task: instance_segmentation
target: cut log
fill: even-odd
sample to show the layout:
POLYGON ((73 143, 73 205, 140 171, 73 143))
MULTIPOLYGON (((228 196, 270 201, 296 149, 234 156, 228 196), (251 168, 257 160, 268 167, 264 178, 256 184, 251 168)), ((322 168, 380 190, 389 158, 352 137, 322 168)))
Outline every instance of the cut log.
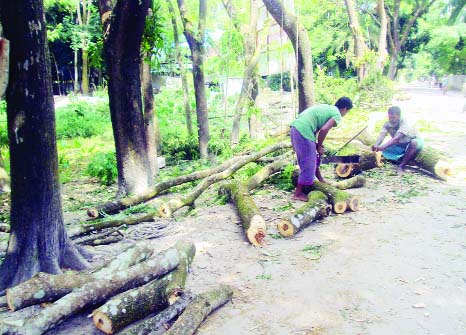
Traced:
POLYGON ((291 146, 290 142, 281 142, 265 148, 258 152, 245 157, 233 163, 230 167, 223 171, 205 178, 199 185, 197 185, 193 191, 186 195, 174 198, 163 204, 159 208, 159 213, 161 217, 170 217, 177 210, 185 206, 191 206, 194 202, 202 193, 206 189, 213 184, 229 177, 238 170, 247 164, 254 161, 263 156, 270 153, 281 149, 290 148, 291 146))
POLYGON ((341 190, 344 190, 352 188, 359 188, 364 186, 366 181, 366 180, 362 175, 358 175, 348 179, 342 180, 334 184, 335 187, 341 190))
POLYGON ((124 239, 124 235, 121 234, 119 235, 106 236, 104 237, 96 238, 92 240, 87 240, 86 243, 77 243, 81 245, 98 246, 103 245, 107 245, 119 242, 124 239))
POLYGON ((433 174, 439 178, 446 181, 448 177, 452 175, 452 170, 450 165, 441 154, 440 152, 431 147, 425 146, 416 156, 414 159, 414 164, 427 171, 433 174))
POLYGON ((337 164, 335 168, 335 172, 339 178, 346 178, 352 176, 356 173, 369 170, 375 168, 383 166, 382 156, 381 152, 361 151, 363 152, 358 152, 359 156, 360 156, 359 163, 355 164, 347 164, 341 163, 337 164))
POLYGON ((20 335, 40 335, 60 324, 71 316, 89 307, 101 304, 111 297, 120 293, 147 283, 166 274, 176 268, 179 263, 180 255, 176 248, 170 248, 164 252, 156 255, 152 255, 149 259, 133 266, 126 270, 101 276, 77 289, 68 294, 42 310, 36 315, 24 322, 24 325, 18 328, 14 333, 20 335))
POLYGON ((68 272, 63 274, 55 275, 44 273, 39 273, 29 280, 7 290, 6 295, 10 310, 13 311, 41 303, 54 301, 64 296, 73 290, 99 278, 106 277, 114 273, 124 271, 134 265, 144 261, 151 256, 154 250, 152 243, 144 242, 140 242, 131 246, 127 249, 116 256, 112 261, 90 273, 78 272, 80 273, 68 272))
POLYGON ((180 255, 180 262, 176 270, 157 280, 155 280, 143 286, 120 294, 114 297, 102 306, 93 312, 93 320, 94 324, 98 329, 107 334, 112 334, 122 329, 126 326, 151 314, 162 310, 167 307, 170 303, 174 303, 184 289, 188 271, 190 267, 195 254, 195 249, 194 244, 190 243, 178 242, 175 246, 180 255))
POLYGON ((344 213, 348 207, 353 211, 357 211, 359 208, 360 200, 360 196, 354 196, 350 194, 331 185, 315 181, 313 185, 311 186, 311 190, 315 191, 316 190, 320 191, 326 195, 333 208, 333 211, 338 214, 344 213))
POLYGON ((147 319, 143 321, 120 332, 119 331, 119 335, 160 335, 165 333, 169 324, 182 313, 193 299, 192 295, 184 293, 180 297, 177 301, 155 316, 147 319))
POLYGON ((221 187, 220 192, 227 195, 230 201, 234 203, 238 213, 242 227, 249 242, 256 246, 262 246, 264 237, 266 236, 266 223, 255 203, 249 193, 247 186, 239 181, 226 184, 221 187))
POLYGON ((147 201, 155 197, 164 191, 176 186, 186 183, 205 178, 214 174, 220 173, 228 168, 236 162, 244 158, 244 156, 234 157, 213 168, 194 172, 193 173, 158 183, 141 194, 133 195, 112 201, 100 205, 89 209, 87 211, 88 216, 92 218, 97 218, 103 216, 103 214, 112 214, 127 208, 147 201))
POLYGON ((233 292, 232 288, 228 286, 222 285, 220 287, 201 294, 194 298, 194 299, 186 308, 179 318, 165 334, 168 335, 193 335, 202 322, 212 311, 226 303, 232 298, 233 292))
POLYGON ((103 232, 99 233, 92 234, 87 236, 80 237, 73 240, 74 244, 85 245, 94 245, 94 242, 97 241, 105 239, 112 236, 119 235, 120 237, 124 237, 123 233, 120 231, 118 227, 117 228, 109 229, 103 232))
POLYGON ((313 222, 327 216, 331 213, 331 207, 328 203, 327 196, 323 193, 319 191, 314 191, 309 194, 307 203, 302 206, 291 216, 289 220, 281 220, 277 225, 278 230, 281 235, 287 237, 293 236, 313 222))

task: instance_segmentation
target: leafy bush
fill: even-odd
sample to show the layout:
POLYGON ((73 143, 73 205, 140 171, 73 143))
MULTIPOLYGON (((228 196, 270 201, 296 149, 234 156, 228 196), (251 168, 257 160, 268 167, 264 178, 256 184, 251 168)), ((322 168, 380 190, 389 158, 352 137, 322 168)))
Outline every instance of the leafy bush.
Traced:
POLYGON ((275 184, 278 188, 286 191, 290 191, 294 189, 294 187, 292 183, 292 177, 293 171, 297 168, 292 164, 288 164, 285 168, 281 173, 275 175, 270 178, 270 182, 271 184, 275 184))
POLYGON ((91 176, 98 178, 102 184, 107 185, 111 185, 116 179, 118 174, 117 170, 116 161, 116 156, 114 150, 109 152, 98 152, 92 157, 90 162, 86 170, 86 173, 91 176))
POLYGON ((102 133, 111 126, 108 103, 104 102, 95 103, 91 103, 84 101, 75 101, 63 108, 58 108, 56 112, 57 126, 56 132, 58 139, 81 137, 91 137, 102 133))
POLYGON ((356 80, 352 79, 340 78, 329 76, 324 73, 324 69, 320 70, 318 69, 314 72, 315 76, 315 81, 314 85, 315 93, 315 98, 316 102, 320 103, 324 103, 334 105, 338 98, 345 96, 350 97, 353 101, 357 95, 358 87, 356 80))
POLYGON ((394 84, 393 82, 379 72, 373 72, 366 77, 359 85, 359 90, 360 100, 366 102, 370 103, 376 101, 381 104, 390 104, 395 93, 394 84))
POLYGON ((290 72, 282 72, 284 73, 273 74, 268 76, 267 79, 268 85, 272 91, 280 91, 282 87, 284 91, 290 92, 291 90, 290 72))

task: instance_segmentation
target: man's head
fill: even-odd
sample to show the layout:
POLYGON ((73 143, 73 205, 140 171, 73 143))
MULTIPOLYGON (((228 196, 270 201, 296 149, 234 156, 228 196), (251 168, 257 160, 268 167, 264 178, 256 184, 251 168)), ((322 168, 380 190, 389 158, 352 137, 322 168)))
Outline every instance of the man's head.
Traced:
POLYGON ((341 115, 344 116, 346 115, 349 110, 353 108, 353 104, 350 98, 346 97, 342 97, 340 98, 339 98, 335 104, 335 105, 339 110, 341 115))
POLYGON ((388 109, 388 118, 390 123, 395 125, 399 123, 401 116, 401 111, 400 107, 396 106, 393 106, 388 109))

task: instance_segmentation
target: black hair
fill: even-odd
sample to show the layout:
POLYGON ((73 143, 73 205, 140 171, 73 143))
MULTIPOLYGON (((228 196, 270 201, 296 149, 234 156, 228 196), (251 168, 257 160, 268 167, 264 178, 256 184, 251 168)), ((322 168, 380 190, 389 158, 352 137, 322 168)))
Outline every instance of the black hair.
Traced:
POLYGON ((401 111, 400 107, 396 106, 392 106, 388 109, 388 113, 394 114, 401 115, 401 111))
POLYGON ((335 104, 335 106, 339 109, 345 108, 348 110, 352 109, 353 108, 353 104, 350 98, 346 97, 340 97, 335 104))

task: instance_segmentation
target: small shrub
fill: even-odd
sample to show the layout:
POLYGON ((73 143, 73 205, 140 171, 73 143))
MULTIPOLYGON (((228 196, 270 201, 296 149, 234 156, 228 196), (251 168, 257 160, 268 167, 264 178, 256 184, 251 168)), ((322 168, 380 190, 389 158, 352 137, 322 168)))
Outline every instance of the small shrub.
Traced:
POLYGON ((278 188, 286 191, 290 191, 294 189, 294 187, 292 183, 292 176, 294 169, 295 171, 295 166, 292 164, 288 164, 285 168, 281 173, 275 175, 270 178, 270 182, 271 184, 275 184, 278 188))
POLYGON ((99 179, 101 183, 108 186, 115 182, 118 174, 116 163, 116 157, 115 152, 112 151, 108 152, 98 152, 92 157, 90 162, 86 170, 86 173, 91 176, 95 177, 99 179))

